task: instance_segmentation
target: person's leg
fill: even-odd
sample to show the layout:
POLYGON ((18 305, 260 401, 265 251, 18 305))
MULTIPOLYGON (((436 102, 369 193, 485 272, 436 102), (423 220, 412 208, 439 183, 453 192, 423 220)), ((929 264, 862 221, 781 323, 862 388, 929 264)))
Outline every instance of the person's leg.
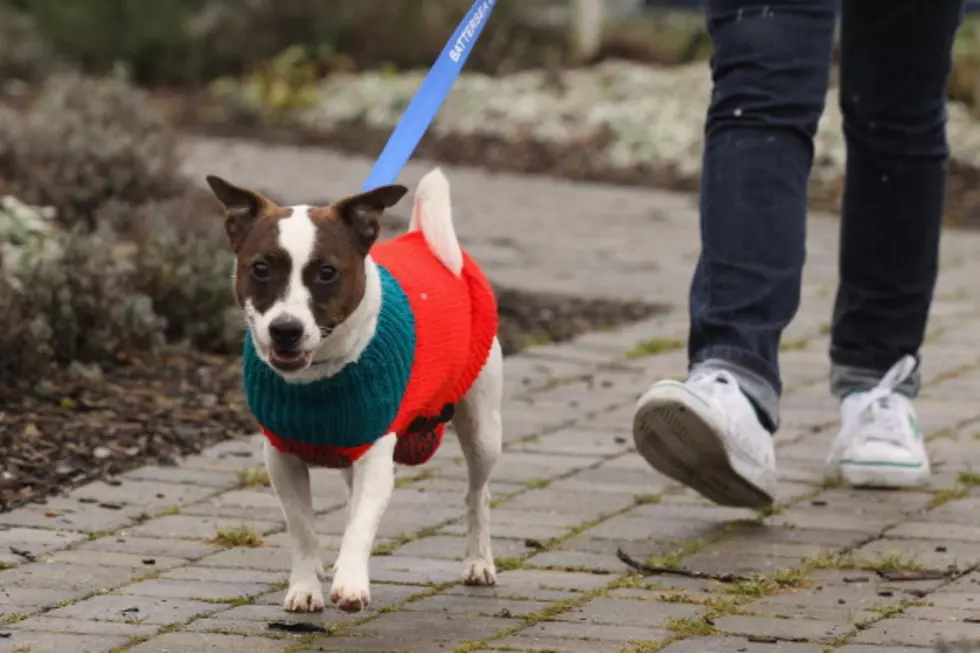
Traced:
POLYGON ((954 37, 963 12, 963 0, 896 0, 885 4, 844 0, 841 11, 841 105, 847 149, 847 171, 841 224, 840 281, 834 310, 831 349, 831 391, 842 399, 843 429, 829 460, 855 485, 909 485, 926 479, 930 468, 911 404, 921 382, 912 357, 888 376, 888 370, 906 356, 917 357, 924 335, 938 270, 939 242, 947 172, 948 149, 945 132, 947 85, 954 37), (865 392, 878 385, 884 379, 876 393, 865 392))
POLYGON ((708 28, 715 50, 711 63, 714 87, 706 122, 701 194, 701 254, 690 290, 690 377, 686 385, 665 381, 655 384, 640 401, 633 427, 638 450, 655 468, 720 503, 757 507, 771 503, 775 479, 771 433, 779 426, 778 403, 781 387, 778 368, 778 339, 798 308, 805 251, 806 190, 813 157, 813 141, 826 98, 835 15, 835 0, 785 0, 781 2, 741 0, 707 0, 708 28))

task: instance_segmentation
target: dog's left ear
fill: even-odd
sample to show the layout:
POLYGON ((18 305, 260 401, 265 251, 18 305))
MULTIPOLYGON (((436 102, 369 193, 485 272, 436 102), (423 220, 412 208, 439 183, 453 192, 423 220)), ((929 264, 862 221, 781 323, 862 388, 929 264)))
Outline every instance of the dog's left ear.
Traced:
POLYGON ((224 206, 226 211, 225 222, 226 234, 233 249, 237 251, 249 229, 253 226, 264 208, 271 202, 259 193, 234 185, 219 177, 210 175, 205 178, 209 186, 216 197, 224 206))
POLYGON ((340 218, 353 232, 365 255, 377 239, 380 229, 380 217, 384 210, 398 203, 408 191, 407 187, 400 185, 387 185, 356 195, 348 197, 338 202, 335 206, 340 218))

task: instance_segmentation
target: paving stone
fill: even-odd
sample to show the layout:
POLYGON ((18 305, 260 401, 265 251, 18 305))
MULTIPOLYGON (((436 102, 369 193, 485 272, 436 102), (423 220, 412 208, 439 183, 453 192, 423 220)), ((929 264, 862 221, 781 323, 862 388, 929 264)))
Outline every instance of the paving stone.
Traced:
POLYGON ((239 636, 218 634, 168 633, 129 649, 127 653, 239 653, 243 651, 250 653, 283 653, 295 644, 293 642, 257 637, 246 638, 239 636))
POLYGON ((550 587, 526 587, 505 585, 500 582, 498 573, 498 584, 493 587, 474 587, 462 585, 452 586, 442 591, 445 595, 481 598, 491 598, 546 601, 562 601, 576 597, 580 593, 575 590, 550 587))
POLYGON ((573 515, 577 518, 575 523, 580 523, 593 520, 605 515, 610 515, 627 508, 635 503, 637 496, 631 493, 601 492, 601 493, 577 490, 546 488, 546 489, 531 491, 507 501, 506 510, 543 511, 573 515))
POLYGON ((245 518, 237 519, 229 519, 217 517, 182 515, 167 515, 152 520, 128 530, 129 535, 140 537, 151 537, 170 539, 190 539, 209 540, 215 537, 220 529, 236 529, 244 526, 257 533, 265 533, 283 528, 284 524, 280 522, 255 520, 245 518))
POLYGON ((404 642, 434 639, 452 641, 482 640, 515 627, 519 623, 517 619, 498 617, 486 617, 467 615, 426 614, 423 618, 416 612, 395 612, 382 615, 376 619, 365 624, 348 629, 347 634, 368 637, 399 637, 404 642))
MULTIPOLYGON (((428 588, 415 585, 373 582, 371 588, 371 603, 369 609, 374 610, 386 609, 414 597, 420 596, 432 590, 428 588)), ((256 604, 261 605, 282 606, 285 596, 286 590, 265 594, 256 599, 256 604)), ((329 581, 324 581, 323 588, 325 593, 330 589, 329 581)))
POLYGON ((370 568, 372 581, 400 583, 415 583, 424 584, 449 582, 457 580, 461 577, 463 570, 462 564, 453 560, 443 560, 395 555, 390 556, 375 556, 371 559, 370 568))
POLYGON ((641 541, 655 540, 659 541, 678 542, 699 539, 711 540, 725 533, 725 523, 716 521, 687 519, 666 519, 658 520, 647 518, 636 518, 627 514, 612 518, 583 532, 590 537, 603 539, 641 541))
MULTIPOLYGON (((465 553, 465 537, 446 535, 437 535, 419 539, 408 543, 397 548, 397 555, 408 556, 462 560, 465 553)), ((525 539, 511 539, 495 536, 492 540, 493 552, 496 558, 508 558, 525 556, 529 551, 525 539)))
POLYGON ((115 504, 103 504, 108 507, 94 503, 59 497, 53 497, 38 505, 28 505, 0 515, 0 526, 15 526, 76 531, 87 533, 96 533, 114 531, 135 523, 138 516, 144 512, 142 508, 115 504))
POLYGON ((91 566, 117 566, 133 568, 144 567, 148 573, 167 570, 188 563, 186 559, 157 556, 150 557, 129 553, 82 550, 70 550, 56 553, 48 557, 51 562, 91 566))
POLYGON ((717 618, 714 625, 722 632, 730 634, 750 636, 755 635, 769 636, 784 640, 795 640, 804 639, 816 641, 830 642, 851 630, 851 625, 844 623, 820 621, 808 619, 787 619, 734 615, 717 618))
POLYGON ((207 543, 187 540, 108 536, 75 546, 76 550, 99 551, 137 555, 143 557, 149 557, 182 558, 188 560, 195 560, 222 550, 218 546, 207 543))
MULTIPOLYGON (((616 642, 623 646, 635 641, 663 641, 670 636, 669 631, 652 627, 642 626, 578 623, 559 621, 545 621, 533 625, 520 632, 523 636, 538 637, 599 640, 605 642, 616 642)), ((604 642, 603 647, 608 646, 604 642)))
POLYGON ((192 565, 171 570, 160 575, 161 578, 195 581, 200 582, 210 582, 275 584, 285 580, 288 576, 289 568, 288 564, 277 572, 241 568, 231 568, 211 567, 199 565, 192 565))
POLYGON ((109 653, 118 647, 128 643, 130 638, 125 636, 85 635, 43 632, 19 631, 8 639, 0 640, 0 653, 65 653, 69 651, 73 653, 109 653))
POLYGON ((867 559, 874 560, 882 556, 899 556, 904 560, 911 560, 919 564, 935 568, 944 569, 953 564, 963 569, 971 567, 980 562, 980 548, 974 543, 946 540, 908 540, 884 538, 870 543, 856 551, 856 554, 867 559))
POLYGON ((550 551, 532 556, 526 560, 526 565, 536 567, 547 567, 561 569, 570 569, 589 570, 595 572, 617 573, 623 571, 623 564, 615 555, 574 551, 550 551))
POLYGON ((66 548, 84 539, 83 535, 76 533, 30 528, 13 527, 8 529, 0 530, 0 548, 7 550, 13 547, 34 555, 38 555, 66 548))
POLYGON ((336 636, 317 641, 317 650, 304 650, 295 653, 318 653, 322 651, 349 653, 363 652, 380 653, 451 653, 456 646, 452 642, 415 639, 407 641, 399 636, 382 636, 363 638, 336 636))
POLYGON ((138 506, 146 508, 168 508, 182 506, 199 501, 214 493, 214 488, 186 485, 179 485, 149 481, 123 480, 117 484, 111 484, 101 481, 97 481, 68 492, 68 498, 83 501, 92 501, 98 504, 109 504, 121 506, 138 506))
POLYGON ((624 453, 633 446, 632 440, 621 436, 617 437, 607 432, 590 431, 571 427, 559 430, 518 445, 515 450, 536 453, 552 453, 562 455, 604 456, 624 453))
MULTIPOLYGON (((523 651, 543 653, 559 652, 564 653, 597 653, 598 649, 596 640, 572 639, 544 636, 529 636, 523 632, 493 641, 492 651, 523 651)), ((626 644, 630 642, 620 642, 626 644)))
POLYGON ((822 653, 827 649, 822 645, 817 644, 782 642, 782 641, 759 643, 752 642, 744 638, 732 637, 694 637, 673 643, 664 648, 662 653, 817 653, 822 653))
POLYGON ((642 601, 623 599, 609 599, 601 598, 591 600, 583 605, 554 616, 557 621, 578 622, 590 624, 610 624, 656 628, 664 628, 669 621, 676 619, 684 619, 696 617, 704 613, 705 607, 679 603, 661 603, 653 601, 642 601))
MULTIPOLYGON (((564 536, 570 529, 580 526, 585 520, 581 517, 567 513, 537 512, 514 510, 508 506, 492 511, 492 533, 500 537, 521 539, 528 538, 542 540, 564 536)), ((467 528, 465 523, 460 522, 441 528, 442 532, 454 534, 464 534, 467 528)))
MULTIPOLYGON (((835 650, 835 653, 923 653, 923 649, 918 647, 913 648, 909 647, 883 646, 853 644, 849 644, 841 648, 835 650)), ((951 651, 950 653, 956 653, 951 651)))
POLYGON ((0 586, 7 589, 12 588, 52 590, 71 592, 89 592, 109 589, 122 585, 130 579, 147 573, 144 568, 110 567, 99 567, 53 563, 45 564, 30 564, 19 568, 0 571, 0 586))
POLYGON ((90 598, 50 612, 48 616, 55 618, 78 619, 94 619, 141 624, 162 625, 181 623, 195 616, 210 614, 223 609, 227 606, 196 601, 132 596, 104 595, 90 598))
POLYGON ((229 489, 235 487, 238 483, 238 476, 232 472, 209 471, 190 469, 177 466, 164 467, 158 466, 146 466, 122 474, 119 479, 135 481, 147 481, 181 485, 196 485, 219 489, 229 489))
POLYGON ((551 603, 544 601, 521 600, 484 597, 464 597, 442 594, 428 597, 405 604, 402 609, 407 611, 432 613, 469 614, 494 617, 521 617, 538 612, 548 607, 551 603))
POLYGON ((140 582, 120 589, 119 593, 129 595, 158 598, 177 599, 202 599, 210 601, 225 600, 231 600, 249 596, 255 596, 272 588, 273 584, 253 583, 249 584, 225 582, 180 580, 162 578, 145 580, 140 582))
POLYGON ((3 586, 0 592, 0 605, 6 605, 24 608, 32 608, 51 607, 68 601, 72 601, 87 595, 86 591, 59 589, 35 589, 19 587, 3 586))
POLYGON ((963 639, 974 641, 980 640, 980 624, 964 623, 940 623, 911 619, 885 619, 858 633, 850 642, 856 644, 872 644, 893 647, 905 646, 912 647, 932 647, 941 639, 952 641, 963 639))
POLYGON ((142 625, 117 622, 57 618, 44 615, 39 615, 16 623, 9 629, 17 631, 46 632, 85 635, 95 635, 117 637, 147 636, 157 633, 158 626, 147 624, 142 625))

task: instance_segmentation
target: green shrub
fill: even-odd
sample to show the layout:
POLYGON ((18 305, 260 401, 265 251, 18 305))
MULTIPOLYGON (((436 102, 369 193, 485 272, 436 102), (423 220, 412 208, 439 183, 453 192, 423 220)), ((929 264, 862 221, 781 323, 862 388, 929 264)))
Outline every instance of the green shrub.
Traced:
POLYGON ((35 102, 24 112, 0 111, 0 177, 7 181, 7 192, 31 204, 53 207, 64 226, 94 230, 96 213, 110 201, 132 204, 175 196, 183 190, 185 183, 178 174, 178 142, 175 134, 152 109, 144 94, 118 79, 90 79, 71 74, 56 76, 47 81, 35 102))
POLYGON ((52 73, 60 67, 60 63, 49 44, 38 32, 33 17, 12 9, 0 6, 0 80, 8 84, 12 81, 35 82, 52 73))
MULTIPOLYGON (((39 32, 52 43, 55 49, 90 74, 104 75, 123 65, 135 81, 142 84, 203 83, 225 75, 237 76, 295 46, 308 51, 322 69, 375 67, 391 65, 401 69, 430 66, 471 4, 470 0, 172 0, 159 3, 146 0, 0 0, 23 9, 37 24, 39 32)), ((562 31, 529 26, 523 17, 523 3, 499 3, 468 63, 469 69, 487 72, 503 71, 562 60, 565 50, 562 31)))
POLYGON ((0 313, 5 319, 0 335, 0 383, 41 378, 51 364, 86 363, 110 364, 170 344, 191 344, 210 352, 231 352, 240 347, 244 324, 230 288, 233 260, 223 234, 220 205, 206 191, 192 186, 180 176, 175 137, 164 122, 153 115, 144 96, 120 81, 60 77, 52 80, 35 103, 24 112, 0 111, 0 274, 0 313))

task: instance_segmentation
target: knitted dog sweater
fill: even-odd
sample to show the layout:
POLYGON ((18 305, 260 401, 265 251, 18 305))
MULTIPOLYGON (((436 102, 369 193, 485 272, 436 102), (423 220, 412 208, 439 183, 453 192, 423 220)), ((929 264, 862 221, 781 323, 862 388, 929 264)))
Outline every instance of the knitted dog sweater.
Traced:
POLYGON ((427 462, 440 446, 446 423, 452 418, 456 404, 468 391, 486 363, 498 326, 496 299, 486 277, 465 251, 462 275, 458 278, 432 253, 421 232, 412 232, 374 246, 371 253, 381 277, 382 303, 375 334, 358 360, 347 365, 336 375, 306 384, 287 383, 258 357, 250 335, 246 337, 244 352, 244 384, 248 406, 273 446, 284 452, 294 454, 314 465, 338 468, 350 466, 384 435, 396 432, 395 462, 416 466, 427 462))

